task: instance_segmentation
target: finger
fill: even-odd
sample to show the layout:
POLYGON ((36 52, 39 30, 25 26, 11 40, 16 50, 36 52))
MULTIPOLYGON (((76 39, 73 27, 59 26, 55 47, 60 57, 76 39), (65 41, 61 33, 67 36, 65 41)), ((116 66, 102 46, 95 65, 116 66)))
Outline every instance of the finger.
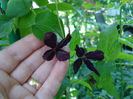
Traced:
POLYGON ((36 99, 27 89, 19 85, 15 85, 11 90, 9 95, 9 99, 32 99, 36 99), (28 98, 28 97, 29 97, 30 98, 28 98))
POLYGON ((67 71, 68 66, 68 62, 66 60, 65 62, 57 61, 57 62, 52 71, 49 77, 48 78, 36 94, 36 97, 39 99, 44 99, 44 97, 47 99, 52 99, 56 94, 62 82, 62 81, 64 78, 67 71))
POLYGON ((53 68, 56 63, 56 62, 57 61, 55 57, 53 60, 49 61, 47 61, 40 66, 34 73, 32 76, 32 78, 33 78, 40 82, 40 83, 44 83, 45 79, 46 80, 53 68))
POLYGON ((18 84, 18 82, 11 78, 10 78, 8 74, 0 70, 0 82, 1 88, 2 86, 5 91, 6 93, 7 91, 7 95, 8 94, 13 86, 18 84))
POLYGON ((44 59, 42 57, 43 53, 49 48, 46 46, 44 47, 43 47, 40 49, 36 51, 30 56, 21 63, 11 74, 11 76, 21 83, 22 84, 23 84, 28 80, 31 75, 44 61, 44 59))
MULTIPOLYGON (((43 84, 43 83, 47 78, 52 70, 56 62, 56 58, 52 59, 54 60, 44 62, 37 70, 33 73, 32 78, 33 79, 37 80, 39 83, 43 84)), ((36 89, 35 87, 28 85, 30 84, 25 83, 24 86, 26 88, 34 94, 37 90, 39 88, 36 89)))
MULTIPOLYGON (((44 83, 47 78, 52 70, 54 66, 56 63, 57 59, 55 59, 56 57, 51 61, 47 61, 43 64, 36 70, 32 76, 32 78, 33 78, 40 82, 40 83, 44 83)), ((68 47, 65 46, 63 49, 63 50, 68 51, 69 51, 68 47)))
POLYGON ((42 46, 43 46, 43 43, 39 40, 32 34, 31 34, 26 37, 13 44, 7 48, 0 52, 0 57, 1 55, 0 60, 0 69, 1 69, 9 73, 12 71, 13 71, 13 70, 18 64, 20 62, 27 57, 33 52, 38 49, 42 46))

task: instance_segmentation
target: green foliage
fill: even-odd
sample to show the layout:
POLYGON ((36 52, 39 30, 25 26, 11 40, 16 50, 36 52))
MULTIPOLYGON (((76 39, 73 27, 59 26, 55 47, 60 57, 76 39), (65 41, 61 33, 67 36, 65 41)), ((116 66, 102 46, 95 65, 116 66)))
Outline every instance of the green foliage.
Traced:
POLYGON ((69 87, 69 79, 67 78, 66 77, 63 81, 61 86, 58 92, 55 97, 55 98, 59 99, 60 96, 61 98, 61 96, 64 90, 65 91, 67 87, 68 85, 69 87))
POLYGON ((123 38, 119 38, 119 42, 123 44, 127 45, 132 48, 133 48, 133 41, 132 39, 123 38), (131 40, 132 42, 128 41, 131 40))
MULTIPOLYGON (((58 3, 58 10, 61 11, 69 10, 73 10, 77 11, 72 5, 65 3, 58 3)), ((52 10, 56 10, 56 3, 49 3, 51 4, 47 4, 47 7, 52 10)))
POLYGON ((11 19, 9 18, 5 15, 0 15, 0 38, 5 36, 9 34, 12 30, 13 29, 14 19, 11 19))
POLYGON ((75 30, 76 31, 73 31, 71 35, 72 37, 72 39, 71 39, 69 47, 70 47, 70 52, 72 56, 73 56, 75 52, 75 48, 77 44, 78 46, 80 43, 80 35, 79 31, 75 30))
POLYGON ((31 12, 24 16, 20 17, 19 16, 18 23, 18 27, 20 28, 24 28, 31 27, 34 23, 35 25, 35 14, 32 10, 31 12))
POLYGON ((90 9, 94 8, 93 4, 85 3, 84 3, 81 5, 87 9, 90 9))
POLYGON ((0 46, 9 45, 9 41, 7 40, 0 40, 0 46))
POLYGON ((98 49, 102 50, 104 52, 105 60, 108 60, 106 61, 111 60, 117 59, 116 58, 120 51, 121 46, 120 45, 118 41, 118 33, 116 27, 116 25, 112 25, 108 27, 101 32, 100 36, 100 40, 98 45, 98 49))
POLYGON ((58 18, 56 15, 51 12, 47 11, 45 12, 39 13, 36 17, 35 21, 35 25, 33 25, 32 29, 35 36, 39 38, 41 40, 43 40, 44 36, 46 32, 53 32, 60 35, 63 39, 64 37, 64 29, 62 21, 60 20, 61 21, 61 25, 63 30, 63 34, 62 32, 59 25, 58 18))
POLYGON ((7 8, 6 12, 7 16, 12 17, 16 17, 19 16, 17 17, 22 16, 27 14, 31 11, 30 10, 32 4, 32 0, 9 0, 7 7, 7 8))
POLYGON ((71 84, 77 83, 75 84, 80 84, 90 89, 90 91, 94 91, 93 90, 89 84, 83 81, 77 80, 78 81, 75 80, 71 81, 71 84))
POLYGON ((130 1, 131 2, 133 0, 122 0, 121 6, 123 6, 126 2, 130 1))
POLYGON ((48 4, 48 0, 34 0, 32 1, 37 2, 35 3, 39 6, 43 6, 48 4))
POLYGON ((110 61, 106 63, 104 62, 98 62, 96 65, 97 70, 100 72, 100 77, 95 76, 95 80, 96 78, 98 88, 103 88, 105 90, 116 99, 120 99, 119 96, 119 95, 114 84, 114 81, 111 75, 111 73, 115 68, 114 62, 110 61))
POLYGON ((116 57, 120 59, 125 59, 131 61, 133 61, 133 55, 128 54, 124 53, 118 53, 120 54, 116 57))

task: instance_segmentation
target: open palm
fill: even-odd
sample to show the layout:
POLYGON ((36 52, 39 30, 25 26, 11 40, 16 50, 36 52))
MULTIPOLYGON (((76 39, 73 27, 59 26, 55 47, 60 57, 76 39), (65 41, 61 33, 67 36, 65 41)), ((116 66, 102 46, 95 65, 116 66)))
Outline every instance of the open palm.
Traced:
POLYGON ((0 99, 53 99, 53 98, 56 94, 63 80, 67 70, 68 66, 68 62, 66 61, 62 62, 56 60, 58 59, 54 58, 54 59, 50 61, 46 61, 42 59, 42 55, 43 55, 45 51, 49 49, 47 46, 44 46, 43 42, 40 41, 36 38, 35 38, 33 34, 31 34, 26 37, 22 39, 5 49, 1 51, 0 52, 0 99), (43 85, 37 90, 33 87, 28 84, 27 81, 31 78, 35 79, 43 85))

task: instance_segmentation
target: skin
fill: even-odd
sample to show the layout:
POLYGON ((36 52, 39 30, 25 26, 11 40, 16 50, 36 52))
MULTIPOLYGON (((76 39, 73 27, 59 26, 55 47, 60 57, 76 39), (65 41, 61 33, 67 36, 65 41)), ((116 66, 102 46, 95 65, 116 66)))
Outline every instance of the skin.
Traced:
MULTIPOLYGON (((44 45, 44 43, 39 40, 32 34, 31 34, 26 37, 20 40, 8 47, 1 51, 0 52, 0 99, 53 99, 53 98, 56 94, 58 90, 61 85, 62 81, 64 78, 67 71, 68 66, 68 62, 66 61, 62 61, 64 62, 58 61, 54 56, 54 59, 50 61, 46 61, 42 59, 42 55, 43 55, 45 51, 49 49, 48 47, 44 45), (33 88, 35 87, 29 85, 27 82, 31 77, 35 79, 43 85, 38 89, 33 88)), ((65 47, 64 50, 68 51, 67 47, 66 49, 65 47)))

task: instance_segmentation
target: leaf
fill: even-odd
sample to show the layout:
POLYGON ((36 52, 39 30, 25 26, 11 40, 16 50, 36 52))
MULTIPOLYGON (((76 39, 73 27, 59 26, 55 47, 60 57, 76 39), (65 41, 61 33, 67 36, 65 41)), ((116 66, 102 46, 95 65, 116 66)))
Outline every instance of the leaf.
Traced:
POLYGON ((9 41, 7 40, 0 40, 0 46, 7 45, 9 45, 9 41))
POLYGON ((7 16, 12 17, 17 17, 18 15, 18 17, 28 14, 30 11, 30 9, 32 5, 32 0, 9 0, 7 7, 7 8, 6 12, 7 16))
POLYGON ((111 75, 111 73, 115 68, 114 62, 110 61, 106 63, 102 62, 97 62, 96 67, 96 68, 99 72, 100 73, 100 77, 96 76, 97 75, 94 76, 97 82, 97 84, 98 88, 102 88, 108 92, 106 93, 108 93, 114 97, 115 99, 119 99, 119 95, 117 90, 114 84, 114 81, 111 75))
POLYGON ((19 28, 21 37, 24 37, 30 34, 31 32, 32 34, 32 27, 29 27, 25 28, 19 28))
MULTIPOLYGON (((61 11, 69 10, 73 10, 77 11, 73 6, 67 3, 58 3, 58 10, 61 11)), ((48 8, 52 10, 56 10, 56 3, 50 3, 52 4, 48 4, 47 7, 48 8)))
POLYGON ((119 42, 123 44, 127 45, 132 48, 133 48, 133 43, 131 43, 128 39, 124 38, 119 38, 119 42))
POLYGON ((48 32, 53 32, 57 34, 63 38, 64 38, 64 33, 65 35, 64 31, 64 27, 62 22, 60 18, 60 20, 63 31, 63 34, 61 31, 58 20, 56 15, 51 12, 46 11, 46 12, 39 13, 36 17, 35 21, 35 25, 32 26, 32 30, 35 36, 41 40, 43 41, 45 33, 48 32))
POLYGON ((75 30, 76 31, 73 31, 71 35, 72 37, 72 39, 71 39, 69 47, 70 47, 70 52, 72 56, 74 54, 76 45, 79 45, 80 43, 80 35, 79 31, 75 30))
POLYGON ((125 59, 131 61, 133 61, 133 55, 128 54, 124 53, 118 53, 120 54, 116 57, 120 59, 125 59))
POLYGON ((129 89, 127 88, 133 89, 133 85, 129 85, 125 88, 129 89))
POLYGON ((81 5, 87 9, 91 9, 96 8, 92 5, 94 4, 84 3, 81 5))
POLYGON ((72 84, 77 83, 75 84, 80 84, 88 88, 92 91, 93 91, 89 83, 82 81, 78 80, 74 80, 70 83, 72 84))
POLYGON ((86 33, 85 35, 86 37, 93 36, 98 36, 99 38, 100 34, 96 33, 86 33))
POLYGON ((130 2, 133 0, 122 0, 121 6, 122 6, 127 2, 129 1, 130 2))
POLYGON ((32 0, 39 6, 43 6, 48 4, 48 0, 32 0))
POLYGON ((96 7, 99 8, 103 7, 103 6, 100 2, 96 2, 96 7))
POLYGON ((32 10, 31 12, 24 16, 20 17, 19 16, 18 23, 18 27, 20 28, 24 28, 31 27, 34 23, 35 25, 35 14, 32 10))
POLYGON ((13 29, 14 19, 11 19, 9 18, 5 15, 0 15, 0 38, 5 36, 9 34, 12 30, 13 29))
POLYGON ((98 49, 103 51, 104 53, 105 59, 106 61, 111 60, 115 60, 120 51, 121 47, 121 46, 118 41, 118 34, 117 30, 116 25, 112 25, 108 27, 103 30, 100 35, 100 40, 98 45, 98 49))

